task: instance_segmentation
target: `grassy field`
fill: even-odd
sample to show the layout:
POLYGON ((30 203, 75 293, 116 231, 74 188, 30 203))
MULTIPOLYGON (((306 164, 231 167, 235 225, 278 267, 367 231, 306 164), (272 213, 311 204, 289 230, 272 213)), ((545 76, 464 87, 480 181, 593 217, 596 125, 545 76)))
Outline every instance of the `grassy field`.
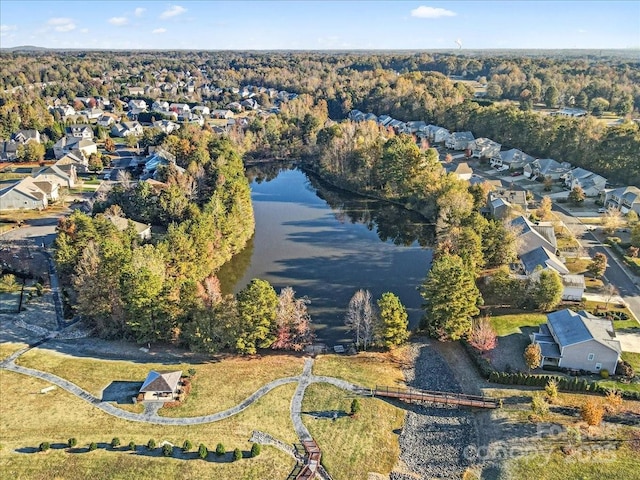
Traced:
POLYGON ((635 372, 636 372, 640 373, 640 353, 624 352, 622 352, 621 358, 626 361, 631 365, 635 372))
POLYGON ((228 453, 224 462, 216 462, 214 454, 206 461, 193 459, 188 461, 171 458, 151 458, 142 447, 136 454, 123 451, 115 452, 102 448, 90 453, 72 453, 57 448, 45 453, 27 454, 19 450, 36 448, 43 441, 61 444, 71 437, 76 437, 82 452, 90 442, 109 442, 114 437, 119 437, 124 446, 131 441, 144 446, 151 437, 158 443, 165 440, 179 446, 188 438, 195 446, 203 442, 211 451, 221 441, 229 452, 237 447, 248 453, 251 445, 248 441, 254 428, 258 428, 291 443, 296 439, 290 420, 289 406, 296 385, 287 385, 274 390, 243 412, 225 421, 185 427, 175 426, 159 426, 121 420, 105 413, 61 389, 43 395, 38 392, 49 384, 40 380, 5 371, 0 371, 0 382, 4 398, 17 400, 4 402, 0 422, 1 441, 0 456, 0 470, 5 478, 20 479, 55 479, 80 478, 103 479, 147 479, 162 475, 169 478, 196 479, 202 478, 245 479, 286 478, 294 463, 291 458, 272 448, 265 448, 259 457, 230 463, 228 453))
POLYGON ((534 327, 546 322, 546 315, 541 313, 521 313, 517 314, 498 315, 490 317, 491 324, 499 337, 509 335, 522 333, 520 329, 522 327, 534 327))
POLYGON ((404 385, 404 378, 401 370, 406 360, 406 348, 402 348, 389 352, 361 352, 354 356, 336 355, 322 355, 315 360, 313 374, 321 376, 330 376, 343 379, 361 386, 373 388, 377 385, 386 385, 391 386, 404 385))
POLYGON ((303 419, 313 437, 318 443, 323 452, 323 464, 336 479, 367 480, 370 472, 386 475, 392 470, 400 453, 398 441, 398 434, 403 424, 404 411, 378 399, 368 398, 361 399, 361 410, 354 418, 347 415, 353 398, 344 391, 332 386, 313 384, 306 389, 303 405, 303 411, 319 412, 334 411, 343 412, 335 421, 329 418, 317 419, 304 414, 303 419))
POLYGON ((22 343, 12 343, 6 342, 8 343, 0 343, 0 361, 6 358, 13 353, 27 346, 26 344, 22 343))
POLYGON ((70 381, 99 397, 103 389, 113 381, 143 382, 149 370, 167 371, 182 370, 185 376, 189 368, 196 368, 196 376, 192 383, 192 389, 184 404, 179 407, 160 410, 162 415, 175 417, 187 417, 205 415, 224 410, 239 403, 266 383, 281 377, 299 375, 302 371, 303 360, 299 357, 284 355, 268 355, 261 357, 231 357, 209 363, 195 365, 185 364, 172 364, 138 363, 126 361, 112 361, 74 357, 37 348, 26 353, 18 359, 17 363, 23 366, 47 371, 70 381))

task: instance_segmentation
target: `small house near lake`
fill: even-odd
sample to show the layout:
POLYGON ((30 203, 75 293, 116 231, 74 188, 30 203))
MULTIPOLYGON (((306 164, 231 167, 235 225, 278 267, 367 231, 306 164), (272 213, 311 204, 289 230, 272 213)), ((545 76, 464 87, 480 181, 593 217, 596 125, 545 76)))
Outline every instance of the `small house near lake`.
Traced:
POLYGON ((540 325, 539 331, 531 336, 532 342, 540 346, 543 358, 541 367, 550 366, 578 370, 583 370, 596 373, 605 370, 614 373, 621 354, 621 344, 616 338, 615 332, 611 321, 603 318, 597 317, 585 311, 576 312, 566 309, 547 314, 547 323, 540 325))
POLYGON ((159 372, 151 370, 147 376, 139 392, 143 401, 172 401, 177 398, 182 371, 164 372, 159 372))

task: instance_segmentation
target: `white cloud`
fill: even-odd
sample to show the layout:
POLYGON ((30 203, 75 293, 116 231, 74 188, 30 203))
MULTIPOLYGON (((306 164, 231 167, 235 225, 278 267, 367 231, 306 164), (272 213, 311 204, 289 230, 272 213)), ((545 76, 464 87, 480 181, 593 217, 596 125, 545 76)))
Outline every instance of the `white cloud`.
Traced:
POLYGON ((152 31, 152 34, 162 34, 166 32, 167 30, 164 28, 157 28, 152 31))
POLYGON ((112 17, 107 21, 111 24, 117 26, 122 26, 127 24, 129 20, 125 17, 112 17))
POLYGON ((176 5, 172 5, 160 15, 161 20, 162 19, 166 19, 180 15, 187 11, 184 7, 176 5))
POLYGON ((138 7, 134 10, 134 15, 137 17, 143 16, 142 15, 146 10, 146 8, 138 7))
POLYGON ((47 24, 54 27, 54 30, 58 32, 68 32, 74 30, 76 26, 72 19, 68 18, 55 17, 48 20, 47 24))
POLYGON ((80 30, 80 33, 87 34, 85 33, 89 33, 89 29, 88 28, 84 28, 80 30))
POLYGON ((578 29, 578 31, 577 29, 578 33, 587 33, 587 30, 583 29, 578 29))
POLYGON ((0 33, 3 34, 13 31, 15 31, 17 30, 17 26, 15 25, 11 25, 4 24, 0 25, 0 33))
POLYGON ((411 10, 411 16, 419 18, 435 18, 456 16, 456 13, 450 10, 443 9, 443 8, 423 6, 419 6, 418 8, 411 10))

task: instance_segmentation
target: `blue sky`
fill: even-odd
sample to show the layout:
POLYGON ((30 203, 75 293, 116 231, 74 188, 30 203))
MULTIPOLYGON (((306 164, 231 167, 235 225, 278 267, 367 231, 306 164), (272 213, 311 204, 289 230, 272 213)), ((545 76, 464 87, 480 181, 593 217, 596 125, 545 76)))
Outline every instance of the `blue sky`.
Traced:
POLYGON ((1 0, 0 5, 0 47, 31 45, 53 48, 162 49, 373 49, 449 49, 461 44, 463 49, 512 48, 582 48, 597 49, 640 48, 640 0, 614 1, 460 1, 456 2, 356 1, 145 1, 49 1, 1 0))

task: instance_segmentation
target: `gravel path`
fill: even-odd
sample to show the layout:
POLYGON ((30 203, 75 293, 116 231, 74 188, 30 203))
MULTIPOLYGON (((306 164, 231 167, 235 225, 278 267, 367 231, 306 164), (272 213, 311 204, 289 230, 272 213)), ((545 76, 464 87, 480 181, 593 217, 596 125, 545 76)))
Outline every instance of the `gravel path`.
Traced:
MULTIPOLYGON (((414 405, 406 414, 404 426, 399 440, 401 449, 399 465, 390 476, 391 480, 426 479, 439 479, 460 478, 466 467, 473 463, 466 455, 469 445, 477 445, 477 436, 472 412, 466 409, 419 406, 414 405)), ((410 355, 414 358, 413 366, 405 371, 406 380, 408 385, 419 389, 462 392, 461 387, 436 349, 427 340, 410 345, 410 355)))

